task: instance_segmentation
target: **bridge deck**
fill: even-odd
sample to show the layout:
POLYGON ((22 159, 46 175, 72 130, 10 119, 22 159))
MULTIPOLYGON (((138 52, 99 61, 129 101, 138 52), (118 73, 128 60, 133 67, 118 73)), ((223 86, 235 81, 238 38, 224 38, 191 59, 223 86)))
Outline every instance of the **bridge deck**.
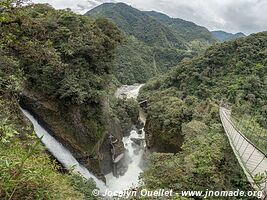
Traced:
POLYGON ((267 158, 265 154, 258 149, 240 132, 238 130, 234 124, 232 122, 230 117, 231 113, 230 111, 224 108, 220 108, 220 115, 223 126, 230 143, 235 154, 248 179, 252 185, 255 189, 262 190, 267 196, 267 182, 266 180, 261 183, 262 184, 257 184, 254 182, 254 178, 256 175, 263 174, 267 171, 267 158))

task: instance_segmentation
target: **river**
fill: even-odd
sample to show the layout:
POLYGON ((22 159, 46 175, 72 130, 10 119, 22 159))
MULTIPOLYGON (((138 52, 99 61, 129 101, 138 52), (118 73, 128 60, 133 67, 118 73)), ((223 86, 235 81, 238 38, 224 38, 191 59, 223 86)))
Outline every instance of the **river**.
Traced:
MULTIPOLYGON (((74 171, 79 173, 83 176, 88 179, 93 178, 96 183, 97 187, 103 192, 107 189, 111 191, 121 191, 133 188, 139 186, 139 176, 142 171, 142 167, 143 157, 145 146, 145 140, 144 142, 145 134, 144 129, 142 129, 142 133, 138 134, 136 129, 131 130, 130 135, 123 138, 123 142, 126 150, 125 156, 127 156, 128 164, 126 172, 122 175, 116 177, 111 173, 106 175, 106 185, 100 180, 96 177, 77 161, 68 149, 67 149, 59 142, 46 131, 28 111, 22 109, 23 114, 32 122, 36 135, 40 138, 42 142, 53 156, 66 168, 70 168, 74 167, 74 171), (136 139, 142 140, 141 145, 137 145, 134 141, 136 139)), ((141 84, 137 84, 128 86, 125 85, 121 87, 116 91, 115 96, 118 98, 132 98, 136 99, 138 95, 139 91, 142 86, 141 84)), ((145 120, 140 110, 140 119, 144 124, 145 120)))
MULTIPOLYGON (((107 185, 108 188, 113 191, 122 191, 124 190, 138 187, 139 183, 139 176, 142 171, 143 173, 142 167, 143 161, 143 157, 145 146, 145 135, 144 128, 142 128, 142 133, 138 134, 136 129, 131 130, 130 135, 123 138, 124 148, 125 146, 126 151, 125 155, 128 159, 128 167, 126 172, 122 176, 116 177, 111 173, 106 175, 107 185), (142 143, 139 145, 134 142, 137 138, 142 143)), ((141 84, 137 84, 133 85, 125 85, 121 87, 116 91, 115 96, 118 98, 128 98, 128 99, 132 98, 136 99, 139 93, 140 88, 144 85, 141 84)), ((144 115, 140 109, 139 120, 145 123, 144 115)))

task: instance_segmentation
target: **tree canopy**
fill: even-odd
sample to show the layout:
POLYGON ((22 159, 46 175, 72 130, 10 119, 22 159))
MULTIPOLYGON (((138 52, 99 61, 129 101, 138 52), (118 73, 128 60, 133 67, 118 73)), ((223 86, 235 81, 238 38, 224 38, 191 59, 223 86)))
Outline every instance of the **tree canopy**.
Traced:
POLYGON ((266 52, 267 48, 267 31, 239 39, 211 46, 203 55, 193 59, 184 61, 167 74, 150 80, 141 90, 140 100, 144 99, 148 100, 146 132, 148 146, 153 150, 163 153, 152 156, 152 166, 142 175, 146 184, 153 188, 171 185, 177 190, 204 190, 203 186, 211 188, 219 188, 223 189, 247 187, 245 179, 241 169, 236 167, 238 164, 224 135, 218 114, 219 106, 222 101, 227 102, 232 108, 233 114, 241 119, 245 116, 253 116, 255 123, 262 128, 266 128, 266 119, 265 111, 267 96, 267 70, 266 52), (169 174, 167 179, 163 178, 163 172, 178 172, 169 174), (178 153, 175 155, 163 154, 170 152, 178 153))

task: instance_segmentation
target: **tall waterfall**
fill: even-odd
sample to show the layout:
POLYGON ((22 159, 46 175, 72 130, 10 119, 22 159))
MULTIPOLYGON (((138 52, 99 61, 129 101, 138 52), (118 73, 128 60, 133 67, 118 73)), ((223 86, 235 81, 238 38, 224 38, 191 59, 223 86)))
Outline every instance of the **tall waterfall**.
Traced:
MULTIPOLYGON (((127 169, 123 175, 116 177, 111 173, 106 175, 107 186, 100 180, 91 173, 75 159, 71 152, 67 149, 59 142, 45 130, 29 112, 23 109, 21 109, 24 114, 33 124, 36 135, 40 138, 42 142, 53 156, 66 168, 73 168, 75 172, 79 173, 87 179, 92 178, 95 182, 101 193, 105 193, 107 189, 111 191, 121 191, 136 187, 139 185, 139 176, 142 171, 141 165, 144 152, 145 144, 144 137, 145 139, 145 133, 143 128, 141 134, 138 134, 136 129, 131 131, 129 136, 123 138, 124 148, 125 146, 126 151, 125 155, 128 157, 127 169), (140 146, 133 141, 136 139, 141 141, 140 146)), ((130 86, 123 86, 117 90, 115 95, 119 98, 137 98, 140 89, 143 85, 138 84, 130 86)), ((144 122, 144 118, 140 115, 140 120, 144 122)))
MULTIPOLYGON (((126 172, 118 177, 116 177, 111 173, 106 176, 107 185, 110 191, 121 191, 137 187, 139 186, 139 176, 141 172, 143 172, 142 168, 143 160, 143 156, 145 148, 145 134, 143 127, 140 135, 135 129, 131 130, 130 135, 123 138, 124 146, 126 150, 125 156, 126 155, 127 168, 126 172), (141 144, 136 144, 134 140, 139 140, 141 144)), ((121 87, 116 91, 115 96, 118 98, 132 98, 136 99, 139 93, 140 88, 144 85, 141 84, 137 84, 133 85, 125 85, 121 87)), ((140 111, 139 118, 145 124, 145 120, 142 111, 140 111)))
POLYGON ((40 138, 42 142, 53 156, 65 167, 68 169, 73 167, 74 171, 80 174, 84 177, 88 179, 91 178, 95 181, 97 186, 100 190, 101 191, 105 191, 106 189, 104 182, 103 182, 97 178, 91 173, 75 159, 69 150, 67 149, 53 137, 45 130, 29 112, 23 109, 21 109, 23 113, 32 123, 34 127, 34 130, 37 136, 40 138))

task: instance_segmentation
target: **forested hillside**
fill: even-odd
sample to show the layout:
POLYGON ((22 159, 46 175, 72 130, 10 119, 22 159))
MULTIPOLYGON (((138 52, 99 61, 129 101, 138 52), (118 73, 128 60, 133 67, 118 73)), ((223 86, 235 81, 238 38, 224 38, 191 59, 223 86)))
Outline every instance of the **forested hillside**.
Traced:
POLYGON ((145 183, 152 188, 158 188, 165 187, 170 185, 177 190, 203 190, 207 188, 213 188, 225 190, 247 187, 245 179, 232 152, 219 120, 218 109, 221 102, 228 103, 236 116, 250 115, 254 117, 261 128, 266 128, 267 72, 267 42, 267 31, 239 39, 215 45, 211 47, 201 56, 190 61, 183 62, 166 75, 149 81, 143 88, 141 92, 140 100, 148 99, 146 132, 148 145, 150 149, 163 154, 153 154, 151 168, 146 171, 143 176, 145 183), (178 154, 164 154, 170 152, 178 154))
MULTIPOLYGON (((233 115, 247 119, 252 117, 258 129, 267 130, 267 31, 222 43, 216 43, 208 29, 180 19, 174 19, 157 12, 143 12, 122 3, 106 3, 88 12, 85 16, 75 14, 69 10, 57 10, 46 4, 28 4, 26 0, 5 0, 0 2, 0 199, 7 200, 79 199, 98 200, 92 193, 96 186, 94 181, 85 179, 71 169, 67 170, 51 156, 33 131, 32 125, 22 113, 20 107, 27 109, 45 129, 75 157, 79 163, 104 182, 106 177, 121 178, 129 171, 130 177, 139 181, 131 170, 136 170, 142 184, 138 189, 172 189, 176 192, 213 190, 218 191, 252 190, 231 149, 220 122, 218 108, 223 103, 231 107, 233 115), (126 101, 125 91, 121 94, 125 98, 115 99, 115 84, 143 83, 150 79, 142 88, 138 100, 143 101, 145 115, 134 98, 126 101), (132 149, 132 158, 126 150, 126 146, 140 146, 132 149), (125 142, 125 137, 132 134, 143 137, 127 138, 131 143, 125 142), (146 117, 145 134, 143 130, 144 122, 137 117, 146 117), (118 157, 125 159, 128 164, 117 162, 118 157), (134 157, 142 151, 139 158, 134 157)), ((133 93, 138 94, 135 88, 133 93)))
POLYGON ((198 51, 205 50, 205 48, 211 44, 216 42, 216 39, 214 39, 211 33, 207 28, 199 26, 192 22, 183 20, 178 18, 171 18, 168 16, 164 14, 153 11, 147 11, 149 12, 145 12, 145 13, 158 21, 169 28, 173 31, 184 40, 191 50, 198 51))
POLYGON ((159 45, 163 47, 175 47, 183 49, 186 49, 186 45, 182 38, 179 37, 174 33, 167 27, 160 23, 156 20, 150 17, 145 13, 123 3, 105 3, 91 10, 84 15, 99 17, 106 17, 112 21, 122 30, 128 35, 132 35, 133 36, 142 42, 148 45, 153 46, 159 45))
POLYGON ((164 20, 162 20, 162 14, 154 12, 144 12, 136 9, 123 3, 105 3, 87 12, 85 15, 96 17, 102 17, 110 19, 112 21, 125 33, 127 40, 123 46, 119 48, 116 58, 116 69, 115 74, 119 81, 123 83, 129 84, 137 82, 144 82, 154 76, 168 71, 172 67, 176 65, 185 58, 192 58, 205 49, 211 44, 215 42, 212 36, 208 30, 193 23, 178 19, 172 19, 164 15, 164 20))
MULTIPOLYGON (((35 116, 47 123, 56 136, 78 155, 78 152, 95 155, 99 153, 106 132, 107 124, 102 103, 107 96, 105 92, 110 83, 105 80, 111 76, 115 48, 122 40, 121 32, 111 23, 103 19, 93 20, 84 16, 77 15, 67 10, 56 10, 48 5, 40 4, 26 5, 21 1, 1 1, 0 6, 0 104, 1 111, 0 116, 0 199, 6 200, 37 199, 95 199, 90 192, 95 186, 90 180, 86 181, 78 175, 62 174, 58 172, 59 167, 54 160, 47 155, 44 148, 36 138, 31 125, 23 116, 19 108, 19 98, 22 105, 35 112, 35 116)), ((95 156, 94 160, 83 162, 88 168, 93 167, 96 173, 100 170, 99 158, 95 156)))

